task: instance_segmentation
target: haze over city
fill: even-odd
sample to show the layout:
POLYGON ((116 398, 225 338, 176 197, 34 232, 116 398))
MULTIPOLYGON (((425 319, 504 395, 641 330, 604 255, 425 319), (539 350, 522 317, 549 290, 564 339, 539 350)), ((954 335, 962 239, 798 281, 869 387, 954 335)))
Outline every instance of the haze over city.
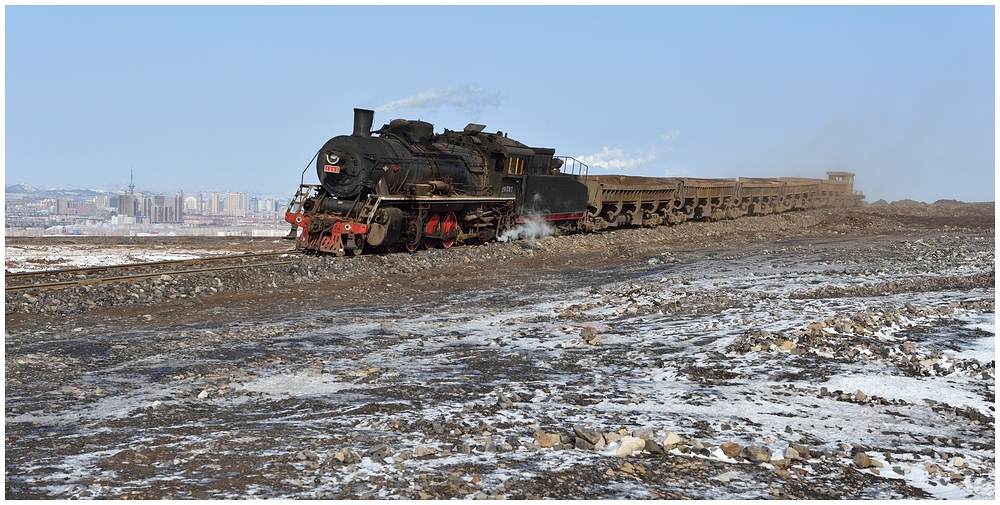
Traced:
MULTIPOLYGON (((291 194, 314 153, 328 137, 351 133, 354 107, 375 109, 375 128, 397 117, 431 121, 438 132, 476 122, 533 146, 547 147, 589 163, 592 172, 702 177, 823 177, 827 170, 850 171, 869 202, 881 199, 995 201, 995 10, 993 6, 788 7, 674 6, 317 6, 311 7, 201 6, 7 6, 6 13, 6 134, 5 185, 127 187, 130 168, 141 187, 171 196, 179 190, 291 194)), ((315 182, 315 172, 307 169, 304 182, 315 182)))

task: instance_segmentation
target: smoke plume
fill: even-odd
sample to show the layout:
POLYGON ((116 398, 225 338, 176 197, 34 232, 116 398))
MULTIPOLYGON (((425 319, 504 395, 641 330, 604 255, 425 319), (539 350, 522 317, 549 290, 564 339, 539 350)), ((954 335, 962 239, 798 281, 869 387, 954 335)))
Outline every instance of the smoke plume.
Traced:
POLYGON ((655 148, 651 149, 646 155, 639 150, 636 157, 627 157, 621 148, 610 149, 604 146, 602 152, 591 155, 582 156, 578 157, 579 160, 591 167, 600 168, 607 170, 631 170, 646 164, 650 163, 656 159, 656 152, 655 148))
POLYGON ((432 88, 407 97, 380 105, 375 108, 376 112, 394 112, 405 109, 436 109, 444 105, 452 106, 460 110, 478 114, 487 107, 497 107, 505 97, 500 91, 493 92, 470 85, 462 87, 451 86, 441 89, 432 88))

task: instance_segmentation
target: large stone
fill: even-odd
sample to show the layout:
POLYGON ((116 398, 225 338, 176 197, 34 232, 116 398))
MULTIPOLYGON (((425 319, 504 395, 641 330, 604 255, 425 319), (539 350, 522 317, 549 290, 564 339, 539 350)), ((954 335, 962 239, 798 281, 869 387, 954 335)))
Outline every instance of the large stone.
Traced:
POLYGON ((650 439, 644 439, 645 443, 644 450, 652 454, 659 454, 664 452, 662 447, 654 441, 650 439))
POLYGON ((726 442, 722 444, 721 443, 720 448, 723 452, 728 458, 734 458, 740 453, 743 448, 742 446, 736 443, 732 442, 726 442))
POLYGON ((573 428, 574 432, 578 439, 583 439, 588 443, 595 446, 604 444, 604 436, 600 431, 588 428, 578 425, 574 425, 573 428))
POLYGON ((769 462, 771 459, 771 454, 769 449, 755 446, 747 446, 740 452, 740 456, 752 462, 769 462))
POLYGON ((556 444, 561 444, 561 438, 559 434, 553 433, 547 433, 541 430, 537 430, 533 435, 536 440, 538 441, 538 445, 543 448, 552 448, 556 444))
POLYGON ((642 451, 645 447, 645 440, 630 436, 624 436, 621 440, 620 445, 616 450, 616 456, 621 457, 626 457, 634 452, 642 451))
POLYGON ((789 443, 789 447, 795 450, 801 458, 806 459, 810 459, 810 452, 809 447, 804 445, 793 443, 789 443))
POLYGON ((502 392, 498 392, 498 400, 497 405, 501 408, 510 408, 513 406, 513 402, 502 392))
POLYGON ((361 462, 361 455, 356 452, 352 450, 347 448, 343 448, 335 452, 333 457, 341 463, 345 465, 355 464, 361 462))
POLYGON ((387 445, 383 444, 379 444, 366 451, 365 455, 369 457, 374 460, 387 457, 391 455, 391 449, 387 445))
POLYGON ((636 438, 639 438, 645 440, 652 440, 654 436, 653 430, 649 428, 640 428, 633 430, 631 435, 636 438))
POLYGON ((785 448, 784 458, 788 460, 796 460, 801 459, 801 457, 797 450, 791 447, 785 448))
POLYGON ((862 469, 867 468, 871 465, 871 461, 869 456, 864 452, 858 452, 854 454, 853 461, 854 465, 858 468, 862 469))
POLYGON ((413 455, 418 458, 427 456, 432 455, 438 452, 437 448, 425 446, 418 446, 413 449, 413 455))
POLYGON ((681 441, 680 437, 675 433, 671 431, 668 431, 666 436, 662 443, 663 447, 668 450, 677 444, 681 441))

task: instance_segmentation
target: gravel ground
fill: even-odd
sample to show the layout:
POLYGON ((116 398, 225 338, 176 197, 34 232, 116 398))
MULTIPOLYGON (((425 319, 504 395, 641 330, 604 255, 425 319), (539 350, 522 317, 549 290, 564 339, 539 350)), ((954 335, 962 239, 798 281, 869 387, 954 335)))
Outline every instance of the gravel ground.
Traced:
MULTIPOLYGON (((995 496, 994 205, 941 202, 929 205, 906 201, 836 212, 823 210, 705 223, 356 258, 301 257, 293 265, 264 265, 254 269, 160 278, 63 292, 41 291, 5 294, 5 498, 634 498, 991 498, 995 496)), ((32 264, 66 264, 59 248, 129 253, 138 260, 157 253, 200 255, 286 249, 289 241, 190 238, 128 239, 8 239, 5 261, 9 269, 32 264)))

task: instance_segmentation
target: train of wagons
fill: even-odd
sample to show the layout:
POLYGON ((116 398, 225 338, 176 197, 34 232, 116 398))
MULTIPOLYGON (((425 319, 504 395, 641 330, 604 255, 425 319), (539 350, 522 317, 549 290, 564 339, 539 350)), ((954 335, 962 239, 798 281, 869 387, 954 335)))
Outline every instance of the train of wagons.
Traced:
POLYGON ((424 121, 395 119, 373 132, 374 110, 355 109, 353 134, 331 137, 316 154, 315 163, 319 184, 301 184, 286 212, 285 220, 293 225, 289 238, 296 239, 296 248, 307 252, 358 255, 365 251, 393 252, 489 241, 509 236, 532 224, 543 223, 563 233, 595 231, 624 226, 652 227, 694 220, 715 220, 822 207, 859 205, 864 196, 853 190, 853 173, 827 172, 828 179, 792 178, 743 178, 735 179, 669 178, 588 174, 588 166, 571 157, 555 156, 555 149, 531 147, 509 138, 504 132, 487 133, 484 125, 470 124, 462 130, 435 134, 433 125, 424 121))

